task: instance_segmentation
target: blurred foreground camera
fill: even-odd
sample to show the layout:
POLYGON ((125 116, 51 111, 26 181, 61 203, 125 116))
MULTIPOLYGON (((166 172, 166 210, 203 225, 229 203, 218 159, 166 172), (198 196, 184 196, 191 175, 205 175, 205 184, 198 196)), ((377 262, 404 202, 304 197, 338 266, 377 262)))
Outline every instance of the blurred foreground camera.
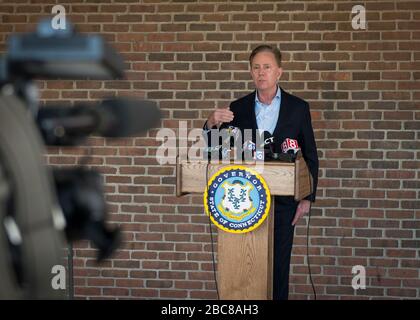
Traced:
POLYGON ((107 213, 102 176, 95 171, 83 167, 50 169, 44 165, 42 155, 47 154, 44 145, 71 146, 81 144, 90 134, 108 137, 124 137, 138 135, 159 124, 160 112, 155 102, 128 98, 111 98, 95 103, 81 103, 74 105, 49 105, 39 108, 38 91, 33 80, 37 78, 48 79, 62 78, 73 79, 114 79, 122 77, 124 64, 120 56, 99 36, 77 34, 69 24, 64 30, 53 30, 50 19, 39 23, 36 33, 12 35, 8 38, 7 53, 0 58, 0 275, 2 283, 0 287, 0 299, 31 298, 63 298, 63 293, 51 287, 52 267, 63 264, 62 255, 65 244, 64 237, 70 243, 75 240, 89 239, 98 250, 97 261, 110 257, 119 242, 119 230, 107 225, 107 213))
POLYGON ((107 258, 118 245, 119 235, 118 229, 110 230, 105 226, 104 221, 106 221, 106 205, 104 197, 102 176, 98 173, 94 171, 80 167, 78 168, 71 168, 55 169, 53 172, 54 179, 59 201, 65 217, 66 223, 65 233, 68 240, 72 241, 76 240, 85 239, 91 240, 99 252, 97 257, 98 261, 107 258))

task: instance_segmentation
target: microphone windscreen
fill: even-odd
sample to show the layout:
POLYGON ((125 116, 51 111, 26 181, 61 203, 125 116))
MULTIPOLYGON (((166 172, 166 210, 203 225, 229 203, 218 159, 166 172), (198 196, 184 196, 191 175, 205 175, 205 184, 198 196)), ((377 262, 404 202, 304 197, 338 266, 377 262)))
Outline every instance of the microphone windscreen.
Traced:
POLYGON ((270 132, 266 131, 264 131, 263 134, 264 135, 263 138, 264 149, 270 149, 270 145, 274 144, 274 137, 270 132))
POLYGON ((263 131, 264 139, 264 141, 272 137, 272 134, 271 136, 270 132, 266 131, 263 131))
POLYGON ((247 151, 254 151, 256 150, 256 146, 254 142, 249 140, 245 141, 243 145, 243 149, 247 151))
POLYGON ((281 146, 281 149, 283 153, 289 153, 289 151, 293 153, 294 154, 296 154, 299 149, 300 151, 300 148, 298 144, 298 141, 294 139, 286 138, 283 142, 281 146))
POLYGON ((117 98, 104 100, 100 105, 96 107, 101 119, 97 133, 105 137, 125 137, 137 135, 157 126, 161 118, 161 113, 156 103, 149 100, 141 100, 130 98, 121 97, 117 98))

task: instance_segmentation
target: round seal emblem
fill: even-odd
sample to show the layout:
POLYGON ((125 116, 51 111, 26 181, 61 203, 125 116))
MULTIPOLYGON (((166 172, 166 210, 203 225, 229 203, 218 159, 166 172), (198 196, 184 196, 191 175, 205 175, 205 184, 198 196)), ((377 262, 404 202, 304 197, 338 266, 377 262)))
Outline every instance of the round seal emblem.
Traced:
POLYGON ((233 233, 245 233, 254 230, 262 224, 268 215, 270 209, 271 201, 270 192, 266 183, 262 177, 255 171, 249 168, 242 166, 227 166, 218 171, 209 179, 207 188, 204 193, 204 206, 207 214, 215 225, 222 230, 233 233))

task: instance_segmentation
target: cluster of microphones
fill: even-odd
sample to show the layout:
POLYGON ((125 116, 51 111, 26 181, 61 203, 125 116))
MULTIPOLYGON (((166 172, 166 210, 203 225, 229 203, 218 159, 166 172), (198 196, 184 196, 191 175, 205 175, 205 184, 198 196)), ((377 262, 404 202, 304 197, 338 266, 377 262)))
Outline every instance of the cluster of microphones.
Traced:
POLYGON ((232 160, 235 154, 243 160, 268 161, 295 162, 301 155, 301 150, 297 140, 289 138, 284 139, 282 142, 277 141, 276 137, 267 131, 258 130, 254 140, 248 139, 242 143, 242 136, 241 131, 238 127, 230 126, 224 130, 224 134, 218 135, 223 139, 219 139, 219 144, 205 148, 205 157, 209 159, 232 160))

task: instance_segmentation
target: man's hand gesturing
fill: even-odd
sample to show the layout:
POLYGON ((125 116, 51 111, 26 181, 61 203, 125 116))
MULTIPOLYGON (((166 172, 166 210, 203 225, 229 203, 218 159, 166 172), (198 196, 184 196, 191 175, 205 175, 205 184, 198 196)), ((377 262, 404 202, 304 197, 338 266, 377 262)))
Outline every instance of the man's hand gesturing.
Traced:
POLYGON ((224 107, 226 108, 219 108, 210 114, 207 120, 207 126, 209 129, 215 126, 219 127, 222 123, 227 122, 229 122, 233 120, 234 116, 232 111, 230 111, 229 107, 224 107))

